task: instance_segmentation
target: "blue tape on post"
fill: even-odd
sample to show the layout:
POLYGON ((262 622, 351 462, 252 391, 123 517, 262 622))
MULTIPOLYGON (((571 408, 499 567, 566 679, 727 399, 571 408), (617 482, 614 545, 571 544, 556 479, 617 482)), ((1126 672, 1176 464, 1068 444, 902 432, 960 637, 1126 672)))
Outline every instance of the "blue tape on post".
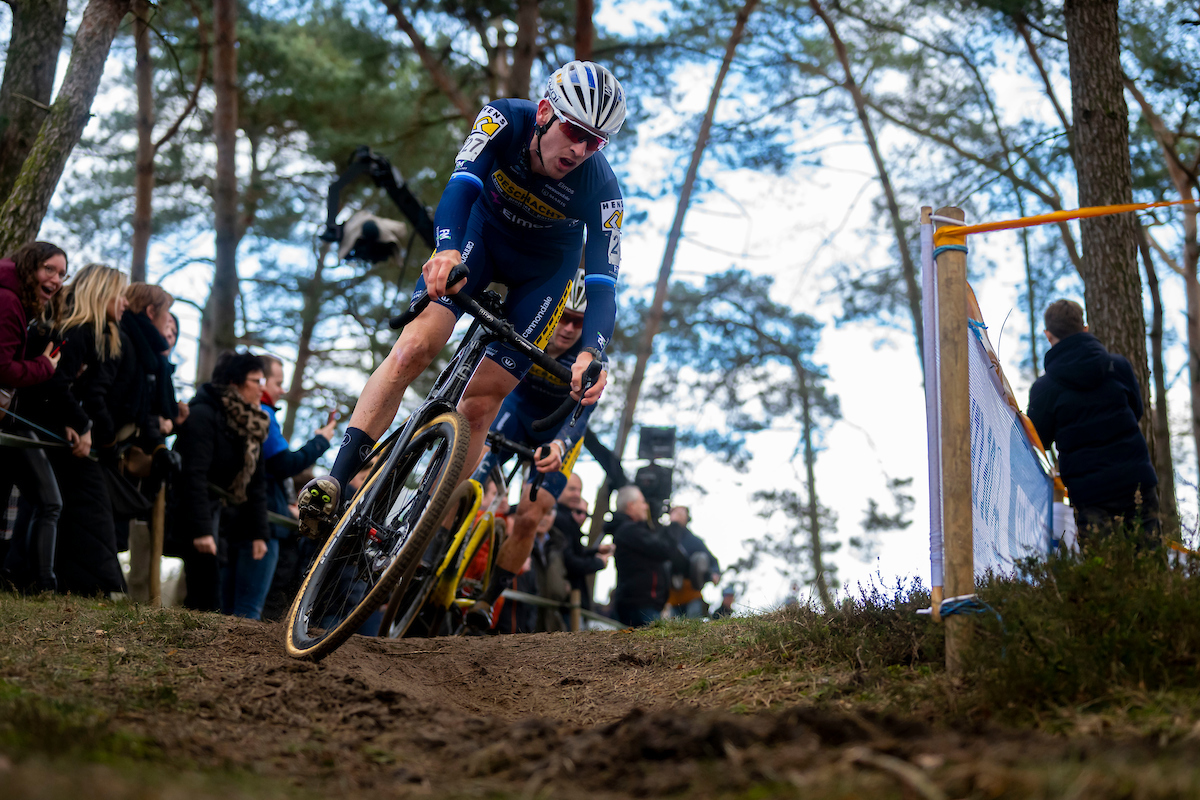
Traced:
POLYGON ((933 258, 936 259, 941 254, 948 251, 953 251, 966 253, 969 252, 967 245, 960 245, 954 244, 952 245, 943 245, 934 249, 933 254, 933 258))
POLYGON ((1006 647, 1003 643, 1006 639, 1006 629, 1001 615, 991 606, 974 595, 967 595, 945 599, 940 606, 940 614, 942 618, 957 614, 982 614, 989 613, 994 614, 1000 626, 1002 642, 1002 659, 1006 658, 1006 647))

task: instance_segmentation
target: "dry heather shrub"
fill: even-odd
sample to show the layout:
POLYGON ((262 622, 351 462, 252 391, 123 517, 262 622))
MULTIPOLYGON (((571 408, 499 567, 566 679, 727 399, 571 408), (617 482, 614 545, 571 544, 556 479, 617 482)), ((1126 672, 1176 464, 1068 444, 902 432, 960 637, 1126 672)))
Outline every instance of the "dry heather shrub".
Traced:
POLYGON ((1200 644, 1200 564, 1188 557, 1176 558, 1169 550, 1141 548, 1138 532, 1125 532, 1096 543, 1084 555, 1065 554, 1024 562, 1015 576, 988 578, 979 595, 999 613, 980 615, 970 656, 972 679, 984 697, 1000 707, 1032 708, 1089 703, 1130 691, 1199 688, 1198 651, 1200 644))
POLYGON ((764 616, 757 632, 757 646, 767 653, 812 664, 861 669, 941 663, 945 658, 942 627, 931 624, 929 616, 917 615, 916 610, 929 607, 929 593, 918 577, 887 587, 875 582, 867 586, 859 584, 856 593, 848 596, 838 608, 828 612, 806 605, 786 607, 764 616))

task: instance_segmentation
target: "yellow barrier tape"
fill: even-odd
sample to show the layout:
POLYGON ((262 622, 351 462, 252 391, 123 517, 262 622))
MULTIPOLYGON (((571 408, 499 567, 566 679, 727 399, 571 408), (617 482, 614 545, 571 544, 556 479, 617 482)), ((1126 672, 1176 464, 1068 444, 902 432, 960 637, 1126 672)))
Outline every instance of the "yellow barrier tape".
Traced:
POLYGON ((1197 200, 1181 200, 1091 207, 1007 220, 964 226, 948 226, 937 229, 934 233, 934 245, 961 244, 965 236, 970 234, 1029 227, 1055 223, 1078 219, 1110 215, 1178 205, 1197 204, 1197 200))

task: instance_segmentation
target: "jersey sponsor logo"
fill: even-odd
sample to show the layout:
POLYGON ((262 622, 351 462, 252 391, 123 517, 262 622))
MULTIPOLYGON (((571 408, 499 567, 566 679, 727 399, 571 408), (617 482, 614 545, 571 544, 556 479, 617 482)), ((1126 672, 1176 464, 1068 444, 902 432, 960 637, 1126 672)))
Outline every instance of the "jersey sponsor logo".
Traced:
POLYGON ((516 368, 516 363, 514 359, 508 356, 504 356, 501 360, 502 365, 507 369, 511 370, 516 368))
POLYGON ((620 266, 620 252, 621 226, 623 218, 623 200, 602 201, 600 216, 604 230, 608 233, 609 238, 608 245, 608 259, 610 266, 620 266))
POLYGON ((444 241, 449 241, 451 238, 451 230, 448 228, 438 228, 436 232, 436 240, 439 244, 444 241))
POLYGON ((488 105, 481 110, 475 121, 473 126, 456 158, 456 164, 475 161, 488 142, 508 125, 508 121, 495 107, 488 105))
POLYGON ((545 219, 558 220, 566 219, 565 215, 553 208, 518 185, 501 169, 497 169, 492 174, 493 183, 500 192, 533 214, 545 219))
POLYGON ((502 215, 510 222, 518 226, 531 229, 543 229, 551 227, 549 224, 545 225, 536 223, 518 216, 512 210, 505 208, 501 208, 502 215))

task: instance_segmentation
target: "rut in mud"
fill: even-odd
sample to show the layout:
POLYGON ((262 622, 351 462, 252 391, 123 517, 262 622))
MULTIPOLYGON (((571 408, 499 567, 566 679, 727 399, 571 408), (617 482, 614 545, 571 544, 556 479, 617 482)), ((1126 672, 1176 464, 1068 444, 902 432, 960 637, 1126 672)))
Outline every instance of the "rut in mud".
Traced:
POLYGON ((1200 747, 1187 740, 1163 747, 1153 741, 1058 737, 978 723, 948 725, 926 713, 883 714, 840 690, 838 699, 821 699, 826 678, 766 673, 738 654, 716 655, 686 636, 612 632, 392 641, 355 637, 320 664, 296 661, 283 654, 281 626, 205 616, 202 626, 173 638, 153 671, 134 669, 147 645, 143 621, 101 632, 83 629, 68 619, 32 629, 27 622, 10 629, 18 646, 30 642, 29 657, 0 661, 0 678, 30 692, 63 692, 62 663, 74 663, 76 692, 110 713, 109 727, 153 743, 158 758, 207 770, 244 770, 327 797, 351 791, 356 797, 439 796, 646 797, 672 795, 698 798, 768 794, 803 797, 1049 797, 1080 786, 1094 797, 1119 796, 1140 764, 1167 757, 1170 791, 1145 796, 1183 796, 1195 789, 1191 766, 1200 747), (48 679, 50 664, 60 673, 56 683, 48 679))

